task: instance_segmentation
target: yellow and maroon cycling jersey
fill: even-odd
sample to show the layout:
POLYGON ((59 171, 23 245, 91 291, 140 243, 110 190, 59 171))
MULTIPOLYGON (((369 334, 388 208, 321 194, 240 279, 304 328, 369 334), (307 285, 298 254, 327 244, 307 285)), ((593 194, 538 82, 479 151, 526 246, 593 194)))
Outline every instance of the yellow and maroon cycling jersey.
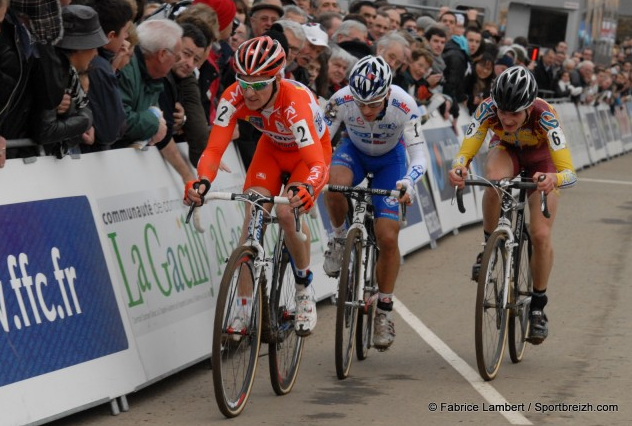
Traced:
POLYGON ((249 168, 245 189, 258 178, 265 177, 275 183, 260 182, 257 186, 264 186, 273 192, 279 189, 275 187, 280 174, 278 170, 292 173, 292 178, 312 186, 315 194, 327 183, 329 166, 331 159, 331 143, 328 129, 324 122, 323 112, 310 89, 300 83, 289 80, 281 80, 274 105, 261 111, 250 110, 245 105, 242 89, 236 83, 227 88, 222 95, 219 102, 216 115, 206 148, 198 164, 198 176, 208 178, 211 182, 215 179, 221 158, 232 138, 237 119, 247 121, 263 133, 258 143, 255 157, 270 156, 269 161, 258 161, 249 168), (296 169, 298 165, 297 161, 306 164, 300 170, 296 169))
MULTIPOLYGON (((462 166, 466 167, 479 150, 486 137, 487 133, 491 130, 494 134, 492 141, 499 140, 498 148, 525 152, 524 161, 528 163, 529 159, 549 155, 557 173, 557 187, 564 188, 574 185, 577 179, 569 148, 557 114, 554 108, 544 100, 536 98, 524 124, 514 133, 505 132, 496 113, 497 109, 491 98, 487 98, 479 106, 475 112, 467 129, 459 152, 453 161, 452 167, 462 166)), ((529 164, 523 164, 524 168, 529 168, 529 164)), ((547 170, 538 170, 544 172, 547 170)))

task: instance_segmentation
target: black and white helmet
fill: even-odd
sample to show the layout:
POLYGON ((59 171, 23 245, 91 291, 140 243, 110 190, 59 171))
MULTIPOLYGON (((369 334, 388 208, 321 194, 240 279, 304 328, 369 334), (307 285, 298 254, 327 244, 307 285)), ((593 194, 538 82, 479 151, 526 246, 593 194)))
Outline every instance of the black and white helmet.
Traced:
POLYGON ((392 73, 390 67, 382 57, 378 56, 367 55, 356 63, 350 73, 349 86, 353 97, 359 101, 364 102, 369 100, 386 96, 390 88, 392 81, 392 73))
POLYGON ((535 78, 529 70, 522 66, 514 66, 505 70, 495 80, 492 85, 491 92, 491 96, 498 109, 509 112, 519 112, 531 106, 537 96, 538 88, 535 78))

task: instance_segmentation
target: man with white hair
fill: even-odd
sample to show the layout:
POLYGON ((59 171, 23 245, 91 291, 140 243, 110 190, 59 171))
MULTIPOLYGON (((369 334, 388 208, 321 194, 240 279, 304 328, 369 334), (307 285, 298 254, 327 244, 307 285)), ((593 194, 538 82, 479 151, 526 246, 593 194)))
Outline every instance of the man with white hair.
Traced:
POLYGON ((276 22, 283 28, 283 33, 287 40, 288 48, 286 58, 285 77, 299 81, 303 83, 307 82, 308 78, 306 70, 300 68, 297 62, 297 58, 306 43, 306 36, 302 25, 292 20, 287 19, 283 19, 276 22))
POLYGON ((383 57, 390 67, 393 73, 395 74, 399 68, 403 65, 406 59, 406 51, 409 47, 408 41, 402 36, 396 33, 389 33, 379 39, 376 46, 376 55, 383 57))
MULTIPOLYGON (((135 49, 134 54, 129 64, 120 71, 119 86, 124 109, 127 121, 127 129, 121 140, 117 141, 114 146, 118 148, 133 146, 138 143, 152 145, 164 139, 167 133, 167 125, 161 111, 154 107, 159 104, 159 97, 164 88, 163 78, 167 76, 177 62, 181 60, 183 30, 176 22, 165 19, 157 19, 143 22, 138 26, 137 31, 139 42, 135 49)), ((175 142, 172 138, 160 151, 163 156, 176 170, 185 182, 195 178, 195 176, 182 156, 176 146, 175 142)))
POLYGON ((342 23, 332 37, 332 41, 338 44, 347 41, 357 41, 366 42, 368 35, 368 30, 366 26, 362 23, 358 21, 352 20, 348 20, 342 22, 342 23))
POLYGON ((283 6, 284 13, 283 18, 287 20, 291 20, 296 22, 300 24, 304 24, 308 22, 310 17, 306 12, 299 7, 291 4, 283 6))
POLYGON ((306 68, 309 63, 316 60, 323 51, 329 51, 329 45, 328 47, 329 38, 326 32, 316 23, 310 23, 302 25, 306 37, 306 41, 296 60, 299 66, 306 68))

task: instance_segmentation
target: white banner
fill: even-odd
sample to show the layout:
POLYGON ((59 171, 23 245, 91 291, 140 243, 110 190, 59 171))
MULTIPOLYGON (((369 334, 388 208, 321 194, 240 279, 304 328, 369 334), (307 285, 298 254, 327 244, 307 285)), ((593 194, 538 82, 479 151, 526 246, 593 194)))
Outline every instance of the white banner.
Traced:
POLYGON ((614 118, 608 105, 599 104, 596 108, 599 123, 606 142, 606 147, 609 157, 620 155, 623 151, 622 142, 620 136, 615 128, 614 118))
POLYGON ((560 118, 562 128, 564 132, 570 149, 574 167, 578 170, 593 164, 586 140, 586 136, 576 106, 571 103, 566 103, 562 104, 555 104, 554 106, 560 118))
POLYGON ((598 117, 593 106, 581 105, 578 108, 579 113, 586 137, 586 141, 590 157, 592 162, 595 163, 605 159, 608 157, 606 149, 606 142, 601 130, 598 117))

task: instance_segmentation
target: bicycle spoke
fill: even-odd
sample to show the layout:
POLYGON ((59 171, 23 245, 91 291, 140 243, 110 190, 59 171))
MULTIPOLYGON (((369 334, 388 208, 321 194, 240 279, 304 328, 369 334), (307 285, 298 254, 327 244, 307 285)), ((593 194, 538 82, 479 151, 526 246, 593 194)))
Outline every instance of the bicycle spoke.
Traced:
POLYGON ((354 349, 356 328, 361 300, 359 292, 361 278, 360 273, 362 258, 362 235, 359 229, 353 229, 348 232, 343 258, 339 284, 337 307, 335 349, 336 372, 339 379, 347 378, 349 372, 354 349))
POLYGON ((277 395, 284 395, 290 392, 294 385, 297 378, 303 350, 303 338, 297 335, 294 329, 295 309, 295 279, 289 259, 289 254, 282 252, 276 266, 271 287, 270 307, 271 311, 270 320, 270 333, 272 338, 269 344, 269 366, 272 387, 277 395))
POLYGON ((254 252, 248 247, 239 247, 232 255, 224 272, 217 300, 215 318, 212 353, 213 379, 216 400, 221 411, 227 417, 236 417, 244 408, 251 390, 256 371, 260 342, 261 324, 260 311, 260 288, 254 286, 254 252), (250 305, 241 303, 240 300, 251 300, 250 305))
POLYGON ((506 311, 503 307, 503 288, 505 273, 506 250, 504 234, 494 233, 487 242, 482 262, 478 286, 476 309, 475 336, 477 363, 481 376, 486 380, 492 380, 498 372, 502 359, 506 339, 507 321, 506 311))

